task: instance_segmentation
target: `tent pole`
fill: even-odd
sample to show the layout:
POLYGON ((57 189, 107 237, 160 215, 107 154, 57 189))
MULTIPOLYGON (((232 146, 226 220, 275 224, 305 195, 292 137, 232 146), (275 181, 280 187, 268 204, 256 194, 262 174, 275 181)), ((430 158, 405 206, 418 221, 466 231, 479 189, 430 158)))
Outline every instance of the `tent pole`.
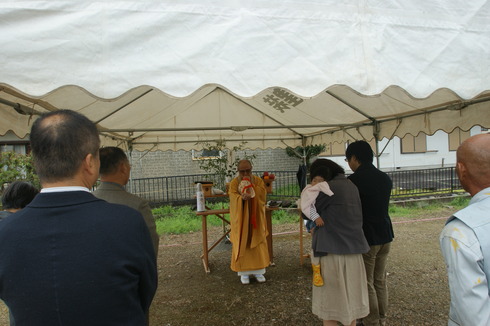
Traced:
POLYGON ((142 94, 131 100, 120 107, 111 112, 98 120, 93 122, 97 125, 101 122, 114 114, 119 111, 123 109, 134 102, 138 100, 152 91, 154 90, 152 88, 146 91, 142 94))
POLYGON ((379 145, 379 139, 378 141, 379 135, 379 122, 376 120, 374 120, 374 130, 373 135, 375 139, 375 150, 376 162, 376 166, 379 170, 380 166, 380 162, 379 145))
MULTIPOLYGON (((133 147, 131 141, 128 141, 127 144, 127 154, 130 165, 132 165, 132 155, 133 147)), ((129 182, 134 178, 132 177, 133 173, 132 168, 130 168, 130 172, 128 184, 129 186, 128 192, 132 193, 133 188, 132 186, 132 182, 129 182)))
POLYGON ((303 135, 302 139, 303 155, 302 154, 303 158, 303 162, 306 166, 306 148, 305 150, 306 144, 306 139, 303 135))
MULTIPOLYGON (((382 152, 379 152, 379 148, 376 149, 378 153, 377 154, 377 159, 378 169, 379 167, 379 157, 385 150, 389 144, 393 139, 395 137, 394 135, 398 129, 401 124, 401 120, 400 119, 397 125, 397 126, 393 132, 391 136, 388 140, 386 144, 381 151, 382 152)), ((378 147, 378 141, 376 141, 376 147, 378 147)))
POLYGON ((306 168, 306 172, 304 176, 305 187, 308 183, 308 167, 306 157, 306 139, 303 135, 302 139, 303 151, 303 163, 306 168))
POLYGON ((2 98, 0 98, 0 103, 11 107, 20 114, 25 115, 40 115, 42 114, 38 111, 32 108, 26 106, 19 103, 15 103, 2 98))

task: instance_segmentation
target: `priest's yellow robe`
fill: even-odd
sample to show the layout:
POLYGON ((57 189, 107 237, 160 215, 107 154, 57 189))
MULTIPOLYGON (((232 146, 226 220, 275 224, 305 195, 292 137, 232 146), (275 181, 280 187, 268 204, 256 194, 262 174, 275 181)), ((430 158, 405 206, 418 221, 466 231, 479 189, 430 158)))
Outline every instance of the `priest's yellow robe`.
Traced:
POLYGON ((230 239, 232 246, 231 269, 236 272, 240 272, 254 270, 258 270, 269 266, 270 260, 268 249, 267 238, 268 233, 267 228, 265 211, 266 197, 266 189, 263 180, 257 176, 252 176, 252 182, 254 186, 255 198, 248 200, 243 200, 238 189, 239 184, 241 180, 237 177, 231 181, 229 189, 230 209, 230 222, 231 226, 230 239), (255 207, 256 217, 255 215, 256 227, 254 228, 252 222, 252 207, 255 207))

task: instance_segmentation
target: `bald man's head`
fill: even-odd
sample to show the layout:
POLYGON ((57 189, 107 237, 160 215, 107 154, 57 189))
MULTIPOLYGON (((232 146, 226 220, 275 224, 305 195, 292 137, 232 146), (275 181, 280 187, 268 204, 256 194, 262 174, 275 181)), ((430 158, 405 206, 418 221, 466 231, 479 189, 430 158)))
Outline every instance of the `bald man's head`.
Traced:
POLYGON ((457 151, 457 165, 456 165, 458 176, 464 189, 473 195, 485 188, 490 187, 490 134, 479 134, 469 138, 460 145, 457 151))

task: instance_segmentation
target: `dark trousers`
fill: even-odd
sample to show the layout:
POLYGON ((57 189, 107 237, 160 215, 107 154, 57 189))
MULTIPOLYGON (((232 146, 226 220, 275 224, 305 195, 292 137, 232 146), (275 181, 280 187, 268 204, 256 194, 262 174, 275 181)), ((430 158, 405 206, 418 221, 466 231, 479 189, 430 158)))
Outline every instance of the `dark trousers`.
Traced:
POLYGON ((386 268, 387 260, 390 249, 391 243, 387 243, 387 244, 371 246, 368 253, 363 254, 363 258, 365 267, 368 287, 370 314, 362 319, 365 326, 384 326, 386 322, 386 317, 388 302, 388 292, 386 278, 386 268))

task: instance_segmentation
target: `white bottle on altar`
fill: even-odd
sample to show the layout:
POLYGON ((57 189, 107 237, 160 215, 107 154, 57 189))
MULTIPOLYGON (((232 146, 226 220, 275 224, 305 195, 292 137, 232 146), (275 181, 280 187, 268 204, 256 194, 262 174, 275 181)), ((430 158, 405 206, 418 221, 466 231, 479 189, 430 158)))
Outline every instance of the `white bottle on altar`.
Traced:
POLYGON ((197 183, 196 188, 197 210, 199 212, 205 211, 206 210, 205 205, 205 199, 201 183, 197 183))

